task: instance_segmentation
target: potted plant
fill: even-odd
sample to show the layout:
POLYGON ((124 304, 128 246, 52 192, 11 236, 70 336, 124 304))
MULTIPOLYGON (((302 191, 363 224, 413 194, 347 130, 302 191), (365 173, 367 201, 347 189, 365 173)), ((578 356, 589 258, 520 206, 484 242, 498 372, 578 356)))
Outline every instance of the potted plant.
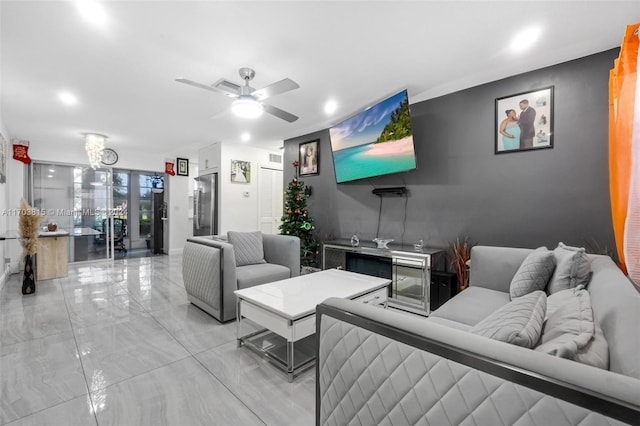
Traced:
POLYGON ((39 232, 39 227, 41 222, 44 217, 38 210, 31 208, 23 198, 20 203, 20 209, 18 225, 19 225, 19 241, 23 247, 24 265, 22 292, 25 295, 35 293, 36 289, 35 272, 34 268, 35 262, 35 256, 37 251, 39 232))
POLYGON ((450 244, 449 250, 450 258, 450 265, 456 274, 458 282, 458 293, 468 287, 469 280, 470 258, 470 251, 473 244, 469 242, 469 237, 465 237, 462 240, 458 237, 454 243, 450 244))

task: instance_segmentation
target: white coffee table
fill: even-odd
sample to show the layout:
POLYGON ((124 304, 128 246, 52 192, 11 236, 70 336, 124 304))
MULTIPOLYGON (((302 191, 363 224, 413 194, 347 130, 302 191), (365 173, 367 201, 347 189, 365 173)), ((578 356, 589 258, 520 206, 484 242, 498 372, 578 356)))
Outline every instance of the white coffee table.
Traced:
POLYGON ((239 347, 243 345, 257 351, 273 361, 287 372, 289 381, 293 380, 294 374, 312 366, 315 359, 314 339, 310 336, 314 335, 316 330, 316 306, 330 297, 347 298, 373 304, 386 304, 390 280, 336 269, 331 269, 284 280, 234 291, 237 297, 237 338, 239 347), (248 319, 265 329, 242 335, 242 319, 248 319), (297 343, 305 343, 301 349, 293 346, 297 343))

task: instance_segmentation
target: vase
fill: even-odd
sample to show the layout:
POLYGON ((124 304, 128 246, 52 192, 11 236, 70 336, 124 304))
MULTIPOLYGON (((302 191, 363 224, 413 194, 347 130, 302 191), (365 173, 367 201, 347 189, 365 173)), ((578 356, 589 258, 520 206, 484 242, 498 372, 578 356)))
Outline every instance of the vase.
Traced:
POLYGON ((22 294, 26 295, 35 293, 36 289, 35 272, 33 267, 35 255, 26 255, 23 275, 22 294))

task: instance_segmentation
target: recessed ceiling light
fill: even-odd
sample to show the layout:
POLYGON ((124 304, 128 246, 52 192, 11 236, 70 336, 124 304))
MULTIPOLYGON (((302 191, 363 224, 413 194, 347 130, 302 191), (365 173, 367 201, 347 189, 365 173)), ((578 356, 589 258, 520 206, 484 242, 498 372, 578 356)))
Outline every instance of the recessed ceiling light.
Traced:
POLYGON ((63 104, 68 105, 73 105, 77 104, 78 101, 76 97, 72 94, 68 92, 59 92, 58 97, 63 104))
POLYGON ((523 30, 517 34, 511 43, 510 46, 511 49, 516 52, 520 52, 525 50, 531 47, 538 39, 541 33, 541 29, 538 27, 530 27, 523 30))
POLYGON ((332 100, 330 100, 325 103, 324 110, 326 114, 333 114, 337 109, 337 105, 336 101, 332 100))
POLYGON ((55 169, 49 169, 50 174, 51 173, 54 173, 55 171, 55 169))
POLYGON ((241 134, 241 140, 244 142, 248 142, 251 138, 251 137, 250 133, 246 132, 245 132, 241 134))
POLYGON ((106 23, 107 17, 104 9, 102 5, 96 1, 92 0, 76 0, 76 6, 81 16, 86 20, 92 24, 97 26, 101 26, 106 23))
POLYGON ((47 178, 53 178, 53 175, 47 175, 47 178))

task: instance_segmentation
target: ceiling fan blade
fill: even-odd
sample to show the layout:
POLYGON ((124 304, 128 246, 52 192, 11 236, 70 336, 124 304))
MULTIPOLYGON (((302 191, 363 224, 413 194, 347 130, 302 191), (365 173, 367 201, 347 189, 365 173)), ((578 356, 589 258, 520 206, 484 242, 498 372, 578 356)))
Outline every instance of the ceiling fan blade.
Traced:
POLYGON ((258 90, 253 91, 251 95, 256 97, 259 100, 264 100, 272 96, 296 89, 300 87, 297 83, 292 80, 288 78, 279 81, 258 90))
POLYGON ((299 117, 292 114, 283 110, 268 104, 262 104, 264 111, 272 115, 282 119, 288 122, 295 122, 299 117))
POLYGON ((194 81, 182 78, 176 78, 175 81, 179 82, 195 87, 211 91, 217 93, 227 95, 227 93, 215 87, 210 86, 203 84, 195 82, 194 81))

